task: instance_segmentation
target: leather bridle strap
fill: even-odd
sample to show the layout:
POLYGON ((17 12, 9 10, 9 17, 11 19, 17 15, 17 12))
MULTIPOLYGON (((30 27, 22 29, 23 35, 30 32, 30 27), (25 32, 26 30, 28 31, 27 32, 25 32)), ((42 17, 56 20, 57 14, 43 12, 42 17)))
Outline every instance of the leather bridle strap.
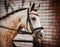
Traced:
POLYGON ((0 25, 0 27, 11 30, 17 31, 17 30, 7 27, 0 25))
POLYGON ((43 27, 39 27, 32 30, 35 31, 39 29, 41 30, 45 29, 43 27))
POLYGON ((32 13, 28 13, 31 14, 38 16, 38 14, 32 13))
POLYGON ((19 26, 17 30, 7 27, 0 25, 0 27, 11 30, 15 31, 19 31, 17 32, 21 31, 19 30, 23 28, 19 26))
POLYGON ((29 8, 27 11, 27 24, 29 22, 30 27, 33 34, 33 26, 30 19, 29 14, 29 8))

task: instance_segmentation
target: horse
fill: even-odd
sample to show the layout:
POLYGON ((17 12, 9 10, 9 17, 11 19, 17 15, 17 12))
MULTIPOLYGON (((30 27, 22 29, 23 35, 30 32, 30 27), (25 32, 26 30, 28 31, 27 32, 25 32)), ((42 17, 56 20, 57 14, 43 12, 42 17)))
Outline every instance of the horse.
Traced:
MULTIPOLYGON (((33 25, 33 28, 35 28, 33 31, 37 30, 37 31, 40 31, 43 36, 43 30, 40 31, 40 28, 37 27, 41 27, 40 21, 39 20, 38 14, 37 11, 35 11, 33 10, 29 12, 29 14, 27 14, 28 13, 28 11, 26 10, 26 8, 23 9, 16 10, 14 12, 12 12, 6 15, 6 16, 3 16, 2 18, 0 18, 0 45, 1 47, 13 47, 12 43, 14 38, 18 33, 23 28, 27 29, 29 32, 31 32, 31 28, 30 28, 31 25, 29 24, 26 26, 26 20, 27 20, 27 16, 26 15, 29 15, 30 18, 30 22, 33 25), (39 29, 39 30, 38 29, 39 29)), ((33 35, 35 37, 35 36, 38 36, 36 35, 37 34, 37 32, 34 32, 33 35)), ((41 41, 38 39, 38 41, 41 41)))

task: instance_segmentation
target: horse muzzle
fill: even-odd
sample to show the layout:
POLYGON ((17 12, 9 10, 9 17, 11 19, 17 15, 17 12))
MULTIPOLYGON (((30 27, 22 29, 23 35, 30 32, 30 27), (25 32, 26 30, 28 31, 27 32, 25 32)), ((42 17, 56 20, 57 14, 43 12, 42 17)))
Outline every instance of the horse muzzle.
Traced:
POLYGON ((33 30, 33 36, 40 39, 43 37, 43 33, 42 35, 41 30, 45 29, 43 27, 39 27, 34 29, 33 30))

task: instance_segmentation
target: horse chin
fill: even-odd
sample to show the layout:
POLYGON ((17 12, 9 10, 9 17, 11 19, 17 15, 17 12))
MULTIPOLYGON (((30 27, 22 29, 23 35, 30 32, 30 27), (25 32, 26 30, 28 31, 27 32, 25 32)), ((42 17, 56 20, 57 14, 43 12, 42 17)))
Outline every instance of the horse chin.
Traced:
POLYGON ((39 42, 41 44, 43 40, 43 37, 39 37, 36 35, 36 31, 35 34, 34 32, 32 36, 34 37, 35 41, 39 42))
POLYGON ((35 35, 34 39, 35 37, 35 41, 39 42, 41 44, 43 40, 43 38, 37 38, 35 35))
POLYGON ((41 44, 43 40, 42 38, 40 39, 39 37, 37 41, 41 44))

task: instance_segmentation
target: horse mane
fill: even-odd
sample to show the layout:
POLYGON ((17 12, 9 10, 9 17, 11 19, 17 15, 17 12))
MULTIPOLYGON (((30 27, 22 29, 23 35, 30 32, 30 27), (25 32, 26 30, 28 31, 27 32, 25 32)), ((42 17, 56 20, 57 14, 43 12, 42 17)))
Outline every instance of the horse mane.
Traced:
POLYGON ((2 17, 0 17, 0 20, 4 19, 17 12, 22 11, 28 8, 21 8, 19 9, 9 13, 2 17))

